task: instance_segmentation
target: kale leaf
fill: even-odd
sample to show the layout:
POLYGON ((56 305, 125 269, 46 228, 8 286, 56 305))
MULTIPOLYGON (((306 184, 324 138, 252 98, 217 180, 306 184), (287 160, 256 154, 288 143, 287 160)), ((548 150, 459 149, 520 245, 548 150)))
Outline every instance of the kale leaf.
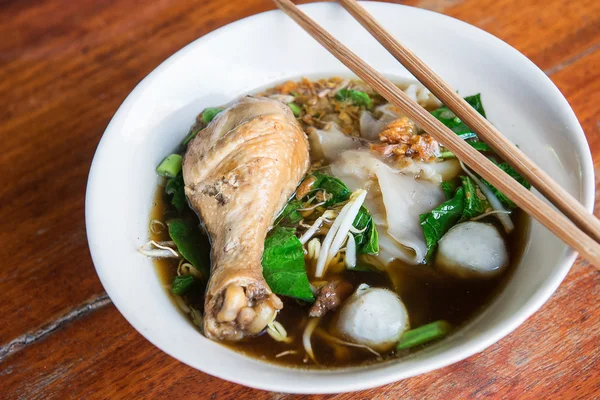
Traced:
POLYGON ((295 199, 291 199, 286 205, 275 221, 275 225, 292 226, 298 224, 302 219, 302 215, 296 210, 304 207, 301 201, 295 199))
POLYGON ((176 295, 181 295, 186 293, 196 282, 195 278, 191 275, 185 275, 181 276, 175 276, 172 282, 171 292, 176 295))
POLYGON ((182 173, 180 173, 174 178, 168 178, 165 188, 165 192, 171 197, 171 203, 180 213, 188 206, 184 188, 185 187, 182 173))
MULTIPOLYGON (((531 184, 515 170, 508 164, 506 162, 498 163, 492 160, 491 161, 493 162, 501 169, 518 182, 528 190, 531 188, 531 184)), ((513 202, 505 195, 487 181, 482 178, 482 182, 492 190, 506 209, 509 210, 516 208, 516 204, 513 202)))
MULTIPOLYGON (((468 126, 446 106, 441 107, 432 111, 431 114, 454 132, 460 135, 464 139, 471 138, 476 136, 468 126), (466 134, 469 134, 467 138, 466 134)), ((486 114, 481 101, 480 94, 474 95, 463 98, 485 118, 486 114)))
POLYGON ((426 260, 430 261, 437 247, 439 241, 446 232, 459 221, 463 213, 465 196, 463 187, 459 187, 454 197, 448 200, 432 210, 431 212, 420 215, 420 221, 423 231, 427 248, 426 260))
POLYGON ((460 222, 469 220, 482 214, 491 206, 488 201, 477 186, 469 176, 461 176, 462 183, 462 187, 464 190, 464 207, 460 222))
POLYGON ((326 207, 348 200, 351 193, 348 187, 339 179, 323 173, 316 171, 311 174, 317 179, 313 185, 313 190, 322 190, 329 196, 331 196, 324 205, 326 207))
POLYGON ((453 180, 451 181, 445 181, 441 183, 441 187, 444 193, 447 200, 452 198, 458 186, 456 182, 453 180))
POLYGON ((358 254, 378 254, 379 250, 378 239, 378 233, 369 210, 362 205, 353 223, 354 228, 364 232, 354 234, 354 237, 358 254))
POLYGON ((176 245, 179 252, 182 256, 192 264, 195 268, 201 272, 203 277, 207 280, 210 270, 210 260, 208 259, 210 252, 210 245, 207 236, 202 234, 199 227, 191 220, 180 218, 176 218, 167 221, 168 231, 169 235, 176 245))

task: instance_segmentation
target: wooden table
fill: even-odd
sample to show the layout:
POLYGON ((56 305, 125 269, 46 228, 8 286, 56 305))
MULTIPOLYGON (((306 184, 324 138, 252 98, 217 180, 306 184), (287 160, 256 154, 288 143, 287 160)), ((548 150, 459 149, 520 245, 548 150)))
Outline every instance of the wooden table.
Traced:
MULTIPOLYGON (((87 175, 95 148, 110 118, 132 88, 164 59, 189 42, 221 26, 244 17, 274 8, 268 0, 159 0, 149 1, 127 0, 26 0, 0 2, 0 142, 0 236, 0 398, 155 398, 272 399, 315 398, 263 392, 216 379, 184 365, 152 346, 125 321, 108 299, 96 275, 87 248, 84 219, 84 197, 87 175)), ((550 302, 513 333, 481 353, 450 367, 365 392, 325 396, 330 399, 371 398, 383 399, 524 398, 600 398, 600 271, 579 260, 550 302)), ((600 159, 600 0, 410 0, 403 3, 442 12, 491 32, 522 52, 550 76, 572 105, 587 135, 598 168, 600 159)))

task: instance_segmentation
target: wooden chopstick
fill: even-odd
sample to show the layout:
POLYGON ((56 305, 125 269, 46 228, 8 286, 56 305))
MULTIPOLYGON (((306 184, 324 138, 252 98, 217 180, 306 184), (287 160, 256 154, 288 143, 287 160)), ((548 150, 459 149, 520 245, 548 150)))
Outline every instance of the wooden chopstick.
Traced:
POLYGON ((572 222, 526 189, 458 136, 410 98, 401 90, 334 38, 298 8, 290 0, 274 0, 275 4, 298 24, 333 55, 382 96, 401 110, 433 137, 451 151, 469 167, 497 188, 518 206, 593 264, 600 265, 600 244, 588 236, 572 222))
POLYGON ((399 62, 452 111, 499 155, 517 171, 543 195, 581 229, 600 243, 600 221, 581 204, 503 135, 486 119, 482 116, 472 107, 448 84, 410 50, 399 42, 370 14, 354 0, 337 0, 341 5, 387 49, 399 62))

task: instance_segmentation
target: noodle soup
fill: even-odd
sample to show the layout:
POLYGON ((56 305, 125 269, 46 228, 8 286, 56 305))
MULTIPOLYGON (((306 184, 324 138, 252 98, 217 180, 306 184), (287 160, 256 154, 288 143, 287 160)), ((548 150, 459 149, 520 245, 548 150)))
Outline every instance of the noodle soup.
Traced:
MULTIPOLYGON (((239 352, 267 361, 292 366, 315 368, 345 367, 400 357, 443 339, 482 310, 506 282, 521 253, 528 220, 502 193, 467 169, 455 156, 362 82, 334 77, 315 81, 289 81, 256 94, 257 100, 226 107, 205 108, 182 143, 181 153, 168 156, 156 170, 167 179, 157 189, 150 224, 151 240, 141 251, 154 259, 159 273, 175 303, 202 332, 239 352), (252 299, 253 285, 233 283, 238 273, 243 275, 244 262, 214 266, 230 252, 228 241, 222 250, 214 247, 217 229, 205 225, 206 203, 192 201, 200 193, 211 197, 227 219, 233 212, 254 217, 251 207, 233 209, 237 196, 260 196, 272 189, 267 199, 283 191, 276 187, 235 186, 225 173, 218 186, 202 186, 205 182, 193 182, 193 168, 207 167, 209 156, 220 157, 217 169, 234 157, 248 157, 263 150, 252 144, 255 136, 239 141, 239 147, 218 155, 224 140, 214 140, 209 151, 193 159, 198 150, 206 149, 208 135, 233 135, 246 128, 251 135, 260 129, 246 124, 274 114, 284 115, 272 124, 276 132, 279 124, 289 124, 289 132, 300 129, 310 147, 307 168, 268 224, 264 240, 247 234, 245 241, 260 240, 262 274, 267 288, 252 299), (232 279, 208 300, 215 268, 222 274, 228 267, 232 279), (249 111, 269 105, 269 113, 249 111), (233 193, 221 188, 228 184, 237 189, 233 193), (268 314, 260 325, 261 310, 268 314)), ((486 155, 527 188, 529 184, 506 164, 459 119, 418 83, 398 86, 471 145, 486 155)), ((486 116, 480 95, 465 98, 482 116, 486 116)), ((284 161, 279 160, 268 168, 276 171, 284 161)))

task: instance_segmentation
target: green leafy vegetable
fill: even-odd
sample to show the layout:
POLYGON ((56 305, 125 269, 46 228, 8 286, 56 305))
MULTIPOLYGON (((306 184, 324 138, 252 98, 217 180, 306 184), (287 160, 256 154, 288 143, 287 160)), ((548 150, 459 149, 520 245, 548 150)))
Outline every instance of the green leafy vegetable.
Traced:
POLYGON ((358 252, 364 254, 378 254, 379 252, 378 236, 378 232, 375 225, 372 220, 367 230, 368 234, 368 240, 362 247, 358 252))
MULTIPOLYGON (((311 176, 315 178, 312 188, 311 193, 321 190, 327 193, 328 199, 324 205, 326 207, 348 200, 351 193, 348 187, 339 179, 315 170, 313 173, 305 178, 306 179, 310 178, 311 176)), ((309 196, 308 194, 301 200, 305 200, 309 196)))
POLYGON ((464 190, 464 207, 462 216, 459 222, 472 219, 473 218, 484 213, 490 206, 489 202, 483 194, 482 194, 477 186, 469 176, 461 176, 462 183, 462 187, 464 190))
POLYGON ((412 348, 431 341, 440 339, 446 336, 451 331, 452 327, 446 320, 441 320, 424 325, 418 328, 407 331, 401 337, 396 349, 399 350, 412 348))
POLYGON ((314 171, 313 175, 317 179, 313 185, 313 189, 320 189, 326 192, 326 193, 332 197, 326 201, 325 205, 326 207, 349 199, 351 193, 348 187, 339 179, 322 173, 318 171, 314 171))
POLYGON ((188 206, 185 194, 183 176, 181 173, 174 178, 168 178, 165 188, 165 192, 171 196, 171 203, 180 213, 188 206))
POLYGON ((426 242, 427 249, 426 260, 429 261, 437 248, 438 242, 441 238, 452 226, 456 224, 461 217, 464 207, 464 190, 461 186, 457 191, 454 197, 448 200, 428 213, 420 215, 420 222, 422 227, 426 242))
POLYGON ((265 242, 264 251, 262 260, 263 272, 264 277, 269 286, 274 293, 279 295, 296 298, 301 300, 311 302, 315 300, 308 279, 305 267, 303 246, 295 235, 295 229, 282 227, 278 226, 271 231, 265 242))
POLYGON ((365 230, 362 232, 354 235, 357 251, 360 254, 376 254, 379 252, 378 239, 378 234, 371 215, 367 208, 362 205, 353 223, 354 228, 358 230, 365 230))
MULTIPOLYGON (((491 147, 484 142, 478 141, 469 141, 467 143, 477 150, 481 152, 490 152, 492 151, 491 147)), ((455 154, 450 151, 446 151, 442 152, 440 157, 444 159, 451 158, 455 158, 455 154)))
POLYGON ((302 220, 302 216, 300 214, 297 209, 304 207, 301 201, 293 199, 287 203, 285 207, 276 220, 275 225, 279 225, 279 224, 288 226, 298 224, 302 220))
MULTIPOLYGON (((460 120, 451 110, 444 106, 432 111, 431 114, 452 130, 454 132, 460 135, 464 138, 463 134, 471 134, 473 138, 476 136, 469 127, 460 120)), ((485 118, 486 116, 485 111, 481 102, 480 93, 475 95, 463 98, 485 118)))
POLYGON ((443 182, 441 186, 448 200, 428 213, 419 215, 427 247, 426 261, 430 261, 437 247, 439 240, 456 224, 476 217, 484 213, 491 207, 488 201, 477 186, 469 176, 461 176, 461 186, 456 190, 457 185, 453 181, 447 182, 443 182))
POLYGON ((289 106, 293 113, 296 117, 300 116, 302 110, 300 106, 293 102, 286 104, 289 106))
POLYGON ((181 276, 175 276, 172 282, 171 292, 176 295, 181 295, 186 293, 195 283, 195 278, 191 275, 185 275, 181 276))
MULTIPOLYGON (((505 162, 499 164, 491 160, 493 162, 501 169, 518 182, 528 190, 531 188, 531 184, 524 178, 515 170, 511 166, 505 162)), ((516 208, 516 204, 492 185, 488 182, 482 178, 482 182, 491 189, 501 202, 506 209, 511 210, 516 208)))
MULTIPOLYGON (((359 230, 366 228, 362 233, 354 235, 357 247, 358 254, 376 254, 379 252, 378 237, 378 233, 369 211, 363 205, 353 223, 354 227, 359 230)), ((341 180, 318 171, 311 173, 315 179, 311 192, 318 190, 324 191, 327 195, 328 199, 323 206, 327 207, 348 200, 351 194, 350 190, 341 180)), ((295 200, 291 200, 282 213, 282 216, 286 211, 295 200)), ((294 206, 294 210, 301 207, 294 206)))
POLYGON ((158 175, 167 177, 172 178, 176 177, 182 169, 182 162, 183 160, 181 155, 177 154, 171 154, 164 159, 158 166, 156 169, 158 175))
POLYGON ((210 245, 207 236, 202 234, 198 226, 192 221, 180 218, 167 221, 169 235, 176 245, 179 252, 182 256, 192 264, 195 268, 201 272, 203 277, 208 277, 210 270, 210 260, 206 260, 210 251, 210 245))
POLYGON ((349 89, 341 89, 336 93, 335 97, 337 100, 342 101, 350 100, 354 105, 360 106, 364 106, 368 109, 372 109, 373 105, 371 99, 367 93, 361 91, 349 89))
POLYGON ((441 183, 441 187, 444 192, 446 199, 450 199, 453 197, 456 190, 458 186, 456 182, 454 181, 445 181, 441 183))
POLYGON ((211 107, 203 110, 202 115, 202 121, 206 124, 210 123, 216 116, 218 114, 224 110, 221 108, 215 107, 211 107))

